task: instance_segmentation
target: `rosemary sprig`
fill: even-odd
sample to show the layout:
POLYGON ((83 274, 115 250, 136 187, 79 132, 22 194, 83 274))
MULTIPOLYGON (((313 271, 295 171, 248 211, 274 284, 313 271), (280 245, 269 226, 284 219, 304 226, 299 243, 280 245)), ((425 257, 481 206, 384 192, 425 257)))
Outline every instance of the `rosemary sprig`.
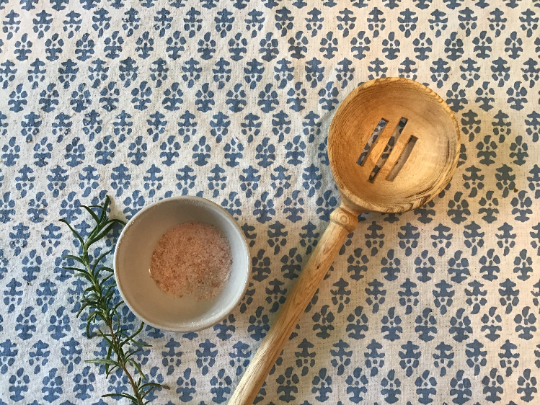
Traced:
POLYGON ((103 338, 108 345, 106 358, 100 359, 86 360, 86 362, 105 366, 106 377, 118 369, 122 369, 129 380, 133 394, 123 393, 112 393, 103 395, 103 397, 121 397, 129 399, 133 404, 140 405, 147 404, 145 397, 155 389, 164 386, 150 381, 142 371, 140 366, 133 358, 142 348, 150 346, 135 339, 145 326, 142 322, 137 330, 131 334, 129 329, 122 326, 121 319, 118 309, 124 302, 115 302, 114 296, 116 285, 113 278, 114 273, 113 269, 102 264, 103 260, 112 250, 108 250, 92 261, 89 254, 89 250, 91 246, 105 237, 116 224, 125 225, 121 220, 108 218, 107 211, 111 199, 107 196, 103 206, 82 206, 92 217, 95 222, 95 227, 85 240, 65 219, 59 220, 67 225, 80 243, 79 255, 64 255, 66 259, 71 259, 81 267, 63 267, 86 279, 90 287, 85 289, 80 299, 81 305, 77 317, 87 308, 89 312, 86 322, 86 336, 91 339, 90 329, 91 325, 102 321, 105 327, 97 329, 97 335, 103 338), (127 366, 131 366, 140 376, 136 381, 127 366))

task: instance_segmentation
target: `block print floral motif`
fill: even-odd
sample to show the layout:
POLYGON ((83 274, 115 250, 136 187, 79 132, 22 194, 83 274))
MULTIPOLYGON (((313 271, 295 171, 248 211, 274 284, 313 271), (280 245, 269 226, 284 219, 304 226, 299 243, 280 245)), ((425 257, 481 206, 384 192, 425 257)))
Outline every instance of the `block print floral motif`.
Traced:
MULTIPOLYGON (((392 0, 373 1, 183 0, 127 2, 123 0, 0 0, 0 99, 0 278, 0 403, 68 403, 111 404, 101 393, 126 391, 128 382, 116 374, 106 383, 103 369, 82 361, 104 348, 97 340, 84 338, 75 297, 85 289, 84 283, 62 269, 62 255, 73 240, 56 222, 65 216, 83 236, 89 227, 80 204, 98 204, 108 195, 114 199, 113 214, 128 219, 148 204, 173 195, 200 195, 222 206, 238 221, 251 249, 252 276, 245 296, 229 316, 207 330, 182 335, 147 327, 140 337, 155 347, 138 358, 155 380, 171 388, 154 392, 150 398, 155 403, 225 404, 319 240, 333 210, 340 202, 330 171, 327 135, 332 116, 345 96, 358 85, 372 79, 395 76, 416 80, 436 91, 454 112, 463 138, 455 176, 439 196, 421 208, 399 215, 362 214, 357 230, 350 234, 255 401, 260 404, 432 403, 473 404, 537 404, 540 373, 539 319, 540 279, 534 270, 540 265, 540 107, 540 41, 538 33, 540 10, 536 1, 392 0)), ((121 314, 132 324, 135 317, 125 307, 121 314)), ((105 242, 111 248, 118 234, 105 242)))

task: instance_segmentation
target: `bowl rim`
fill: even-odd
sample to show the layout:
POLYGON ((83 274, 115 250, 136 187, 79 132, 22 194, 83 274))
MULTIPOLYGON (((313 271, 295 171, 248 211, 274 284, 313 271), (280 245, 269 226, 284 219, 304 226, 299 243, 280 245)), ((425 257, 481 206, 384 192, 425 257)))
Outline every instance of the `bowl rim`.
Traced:
POLYGON ((123 301, 136 316, 147 324, 156 328, 168 331, 177 332, 193 332, 202 330, 210 327, 218 323, 223 319, 227 317, 244 296, 249 282, 252 269, 249 245, 244 233, 238 223, 229 212, 219 205, 203 197, 193 196, 176 196, 168 197, 145 206, 130 219, 123 228, 115 246, 113 262, 115 280, 118 290, 123 301), (246 276, 243 288, 239 294, 237 299, 231 301, 212 316, 206 317, 194 324, 194 327, 188 327, 185 323, 177 328, 170 328, 155 322, 143 316, 135 310, 126 298, 122 289, 122 283, 118 275, 118 253, 121 249, 124 238, 134 222, 143 214, 159 205, 168 203, 178 200, 201 204, 206 209, 212 210, 228 220, 229 223, 237 229, 247 253, 247 263, 246 276))

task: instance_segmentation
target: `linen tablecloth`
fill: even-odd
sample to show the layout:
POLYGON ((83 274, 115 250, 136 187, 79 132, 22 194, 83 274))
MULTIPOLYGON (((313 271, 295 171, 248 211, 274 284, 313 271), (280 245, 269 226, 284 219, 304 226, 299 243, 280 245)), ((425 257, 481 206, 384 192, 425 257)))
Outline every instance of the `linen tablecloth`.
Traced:
MULTIPOLYGON (((147 204, 173 195, 200 195, 224 206, 239 222, 251 246, 253 273, 244 299, 228 317, 211 329, 182 335, 146 327, 141 338, 154 346, 137 357, 150 377, 171 387, 151 394, 154 404, 226 403, 321 234, 340 199, 328 165, 326 137, 335 108, 357 85, 377 77, 402 76, 422 82, 440 94, 457 114, 463 142, 457 171, 448 187, 425 207, 400 215, 366 214, 348 239, 257 398, 259 404, 370 403, 435 404, 538 403, 540 355, 539 311, 540 197, 539 30, 540 2, 523 0, 326 0, 322 1, 188 0, 0 0, 0 223, 0 294, 0 404, 112 404, 100 394, 128 391, 127 379, 119 373, 106 380, 103 370, 83 360, 104 355, 100 339, 84 337, 84 321, 75 317, 84 282, 63 269, 62 254, 75 251, 72 234, 58 220, 65 217, 84 235, 91 221, 79 205, 102 203, 108 194, 113 200, 112 216, 128 219, 147 204)), ((124 307, 125 324, 136 325, 138 320, 124 307)))

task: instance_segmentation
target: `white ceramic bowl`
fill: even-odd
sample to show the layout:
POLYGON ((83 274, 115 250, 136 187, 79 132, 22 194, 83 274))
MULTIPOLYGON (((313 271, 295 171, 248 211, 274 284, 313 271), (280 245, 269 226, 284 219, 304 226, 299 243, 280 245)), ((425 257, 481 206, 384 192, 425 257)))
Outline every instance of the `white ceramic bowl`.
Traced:
POLYGON ((145 207, 130 220, 124 228, 118 241, 114 258, 115 278, 122 297, 130 309, 146 323, 160 329, 184 332, 200 330, 212 326, 224 318, 236 305, 243 296, 248 283, 251 266, 249 250, 242 231, 229 213, 221 207, 203 198, 197 197, 185 196, 165 199, 145 207), (217 227, 228 239, 232 253, 232 262, 230 279, 217 297, 207 301, 197 301, 192 297, 178 298, 164 293, 156 284, 149 273, 152 252, 161 236, 173 226, 190 221, 203 222, 217 227))

